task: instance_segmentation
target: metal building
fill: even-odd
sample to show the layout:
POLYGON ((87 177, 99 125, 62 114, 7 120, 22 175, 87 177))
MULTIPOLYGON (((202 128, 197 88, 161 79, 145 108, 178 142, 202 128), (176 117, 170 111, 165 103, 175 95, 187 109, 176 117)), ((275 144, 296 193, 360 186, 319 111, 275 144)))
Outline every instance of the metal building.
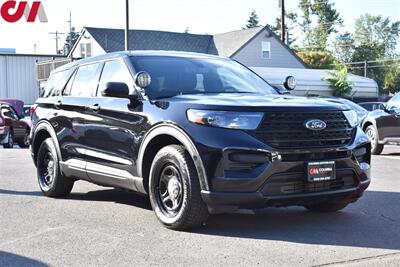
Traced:
POLYGON ((39 95, 39 84, 36 78, 36 71, 35 66, 36 62, 46 61, 58 58, 64 58, 64 56, 56 55, 19 54, 0 53, 0 98, 13 98, 21 100, 25 102, 25 104, 33 104, 39 95))

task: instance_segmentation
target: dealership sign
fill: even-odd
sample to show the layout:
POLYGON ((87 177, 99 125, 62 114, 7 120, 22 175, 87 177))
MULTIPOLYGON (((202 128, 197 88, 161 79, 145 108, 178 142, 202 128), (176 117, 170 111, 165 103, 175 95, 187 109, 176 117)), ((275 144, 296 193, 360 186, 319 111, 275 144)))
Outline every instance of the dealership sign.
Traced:
POLYGON ((19 21, 23 16, 27 22, 35 22, 38 17, 40 22, 48 22, 48 21, 43 5, 40 1, 33 1, 31 6, 27 1, 10 1, 12 0, 3 2, 2 4, 0 0, 0 10, 1 18, 7 22, 12 23, 19 21))

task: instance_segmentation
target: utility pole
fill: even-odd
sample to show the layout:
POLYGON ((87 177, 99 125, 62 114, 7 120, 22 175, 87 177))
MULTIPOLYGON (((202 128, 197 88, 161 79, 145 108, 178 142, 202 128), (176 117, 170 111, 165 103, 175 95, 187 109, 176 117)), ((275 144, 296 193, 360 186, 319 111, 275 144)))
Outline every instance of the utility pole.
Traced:
POLYGON ((125 34, 125 50, 128 51, 129 49, 129 0, 126 0, 126 17, 125 34))
POLYGON ((364 62, 364 77, 367 77, 368 61, 366 59, 364 62))
POLYGON ((54 38, 56 41, 56 54, 60 53, 59 52, 58 45, 58 40, 60 39, 59 35, 63 35, 65 33, 61 33, 57 31, 53 32, 51 32, 48 34, 55 35, 55 38, 54 38))
POLYGON ((280 0, 281 14, 281 38, 283 43, 285 43, 285 36, 286 38, 285 29, 285 5, 284 1, 286 0, 280 0))
POLYGON ((69 44, 68 55, 69 53, 72 49, 72 36, 73 38, 72 33, 72 15, 70 10, 69 16, 69 20, 67 21, 69 24, 69 44))

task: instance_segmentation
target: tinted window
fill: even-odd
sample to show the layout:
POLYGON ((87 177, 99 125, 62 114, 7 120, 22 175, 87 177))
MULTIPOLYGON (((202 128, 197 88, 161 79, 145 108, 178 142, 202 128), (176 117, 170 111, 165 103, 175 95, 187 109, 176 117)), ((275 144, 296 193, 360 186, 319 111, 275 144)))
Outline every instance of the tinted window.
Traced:
POLYGON ((69 95, 74 96, 90 97, 92 94, 97 88, 101 64, 102 63, 95 63, 97 64, 92 64, 79 67, 75 76, 69 95))
POLYGON ((63 72, 52 73, 47 81, 45 89, 42 95, 42 97, 48 97, 56 95, 57 91, 58 93, 60 89, 63 85, 63 81, 67 73, 67 71, 61 71, 63 72))
POLYGON ((400 108, 400 93, 396 94, 389 102, 389 103, 391 107, 400 108))
POLYGON ((18 120, 18 117, 16 113, 12 108, 7 106, 3 106, 1 109, 1 114, 2 112, 3 116, 11 118, 18 120))
POLYGON ((235 93, 252 93, 269 95, 278 93, 271 86, 251 71, 234 61, 226 59, 210 58, 193 58, 179 57, 157 56, 137 56, 132 58, 132 63, 136 71, 146 71, 151 75, 152 81, 149 88, 146 91, 150 98, 159 98, 172 96, 182 94, 212 94, 235 93))
POLYGON ((133 79, 129 71, 124 63, 118 60, 114 61, 106 62, 103 69, 101 78, 99 84, 99 89, 97 93, 98 96, 101 96, 101 89, 105 88, 106 83, 109 82, 122 82, 127 84, 130 90, 130 94, 132 94, 134 90, 133 83, 133 79))

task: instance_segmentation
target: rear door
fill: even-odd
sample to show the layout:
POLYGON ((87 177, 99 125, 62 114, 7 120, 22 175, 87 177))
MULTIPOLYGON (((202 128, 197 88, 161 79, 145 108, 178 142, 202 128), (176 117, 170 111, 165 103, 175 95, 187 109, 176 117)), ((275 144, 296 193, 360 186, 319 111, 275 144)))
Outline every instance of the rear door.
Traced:
POLYGON ((87 158, 88 160, 86 169, 90 179, 98 183, 131 189, 135 190, 135 183, 137 173, 135 164, 138 153, 141 138, 145 133, 148 126, 147 119, 141 112, 142 106, 131 106, 129 99, 124 98, 102 97, 101 90, 107 82, 122 82, 127 84, 130 89, 130 94, 137 94, 134 85, 134 80, 123 59, 119 59, 105 62, 96 96, 90 101, 91 113, 87 133, 87 158))
POLYGON ((62 92, 55 101, 55 113, 52 120, 52 124, 57 133, 63 162, 65 169, 67 175, 84 179, 88 179, 85 168, 86 166, 86 148, 88 141, 86 134, 88 119, 90 112, 88 108, 93 92, 97 87, 100 74, 103 63, 92 63, 85 65, 79 66, 75 72, 70 78, 62 92))
POLYGON ((15 110, 12 106, 7 105, 3 105, 2 107, 2 111, 3 117, 8 119, 10 121, 10 125, 8 125, 12 128, 14 135, 14 140, 19 141, 24 138, 26 131, 26 125, 24 122, 20 121, 20 119, 15 110))
POLYGON ((382 111, 383 115, 376 119, 377 126, 379 134, 379 138, 381 141, 387 139, 387 140, 394 139, 400 139, 400 94, 398 94, 387 103, 387 107, 385 111, 382 111))

